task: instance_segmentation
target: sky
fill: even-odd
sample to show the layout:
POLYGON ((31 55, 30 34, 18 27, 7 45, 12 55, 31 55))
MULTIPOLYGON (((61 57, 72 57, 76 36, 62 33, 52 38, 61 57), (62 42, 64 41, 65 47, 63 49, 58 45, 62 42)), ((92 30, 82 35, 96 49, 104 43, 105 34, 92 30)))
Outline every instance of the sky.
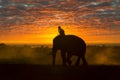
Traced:
POLYGON ((60 26, 64 29, 66 35, 72 34, 80 37, 84 39, 87 44, 97 44, 120 43, 120 0, 0 0, 0 43, 15 44, 52 44, 52 41, 55 36, 59 35, 57 27, 60 26))

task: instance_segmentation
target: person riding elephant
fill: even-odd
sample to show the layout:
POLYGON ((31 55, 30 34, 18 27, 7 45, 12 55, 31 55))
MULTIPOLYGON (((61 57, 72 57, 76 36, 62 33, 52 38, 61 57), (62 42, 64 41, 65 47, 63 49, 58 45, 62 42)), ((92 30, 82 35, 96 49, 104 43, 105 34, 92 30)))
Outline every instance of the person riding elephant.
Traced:
POLYGON ((65 36, 65 32, 64 31, 61 27, 62 26, 58 26, 58 31, 61 36, 65 36))
POLYGON ((58 33, 59 31, 60 35, 56 36, 53 40, 52 54, 53 56, 53 65, 55 65, 55 59, 57 51, 60 50, 63 63, 63 65, 67 65, 67 62, 70 66, 72 64, 71 57, 74 55, 78 57, 76 62, 75 65, 78 66, 80 62, 80 59, 82 59, 83 65, 87 65, 87 62, 85 58, 86 46, 86 45, 85 41, 81 38, 74 35, 65 35, 64 31, 59 25, 58 29, 58 33))

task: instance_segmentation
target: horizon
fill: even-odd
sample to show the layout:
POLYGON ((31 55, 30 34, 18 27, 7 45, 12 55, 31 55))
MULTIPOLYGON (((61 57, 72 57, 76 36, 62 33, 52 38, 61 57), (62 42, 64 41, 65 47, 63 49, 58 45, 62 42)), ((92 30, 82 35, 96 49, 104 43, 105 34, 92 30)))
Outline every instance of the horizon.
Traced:
MULTIPOLYGON (((0 44, 11 45, 18 45, 25 46, 23 45, 34 46, 52 46, 52 42, 51 44, 39 44, 41 43, 35 44, 23 43, 0 43, 0 44)), ((90 46, 94 45, 98 46, 96 45, 101 46, 120 46, 120 43, 91 43, 93 44, 89 43, 86 43, 87 46, 91 45, 90 46)))

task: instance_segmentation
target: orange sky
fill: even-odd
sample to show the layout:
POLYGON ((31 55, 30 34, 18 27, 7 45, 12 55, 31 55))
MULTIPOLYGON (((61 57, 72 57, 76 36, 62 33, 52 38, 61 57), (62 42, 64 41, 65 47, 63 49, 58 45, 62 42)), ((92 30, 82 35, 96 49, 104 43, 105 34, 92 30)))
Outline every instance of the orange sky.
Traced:
MULTIPOLYGON (((31 25, 27 26, 27 25, 23 27, 31 27, 31 31, 30 28, 27 32, 26 28, 23 28, 21 31, 20 29, 11 31, 12 32, 9 32, 0 36, 0 41, 1 43, 16 44, 52 44, 52 42, 53 38, 59 34, 58 31, 57 26, 40 27, 38 25, 37 29, 36 27, 32 27, 36 25, 31 25)), ((100 43, 120 43, 120 37, 119 33, 118 35, 111 34, 113 33, 108 30, 101 29, 87 28, 79 27, 72 25, 68 25, 64 26, 64 24, 62 27, 65 31, 66 34, 71 34, 76 35, 82 38, 86 41, 86 43, 90 44, 95 43, 99 44, 100 43), (107 35, 103 35, 105 34, 109 34, 107 35), (102 32, 103 34, 101 34, 102 32)))
POLYGON ((72 34, 80 37, 84 39, 87 44, 97 44, 102 43, 100 44, 111 43, 120 43, 120 21, 119 10, 120 6, 118 5, 117 0, 113 1, 109 0, 106 1, 102 0, 98 0, 97 2, 91 1, 86 1, 70 0, 62 0, 57 2, 56 0, 51 1, 47 1, 41 0, 39 4, 31 1, 30 3, 23 2, 18 4, 14 3, 13 5, 14 0, 10 3, 5 2, 0 5, 1 16, 0 21, 0 43, 15 44, 52 44, 52 41, 54 37, 58 35, 57 27, 60 26, 64 29, 66 34, 72 34), (6 11, 3 10, 6 9, 6 11))

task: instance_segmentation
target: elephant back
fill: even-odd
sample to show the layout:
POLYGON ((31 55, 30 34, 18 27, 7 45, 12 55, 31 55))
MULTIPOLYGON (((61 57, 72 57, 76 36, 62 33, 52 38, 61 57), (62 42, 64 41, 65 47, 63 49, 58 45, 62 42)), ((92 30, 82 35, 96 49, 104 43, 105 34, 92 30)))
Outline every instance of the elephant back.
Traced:
POLYGON ((56 36, 53 41, 53 45, 58 48, 60 49, 64 49, 68 51, 78 51, 76 52, 81 51, 85 51, 86 49, 86 44, 83 39, 74 35, 68 35, 62 36, 58 35, 60 36, 56 36))

